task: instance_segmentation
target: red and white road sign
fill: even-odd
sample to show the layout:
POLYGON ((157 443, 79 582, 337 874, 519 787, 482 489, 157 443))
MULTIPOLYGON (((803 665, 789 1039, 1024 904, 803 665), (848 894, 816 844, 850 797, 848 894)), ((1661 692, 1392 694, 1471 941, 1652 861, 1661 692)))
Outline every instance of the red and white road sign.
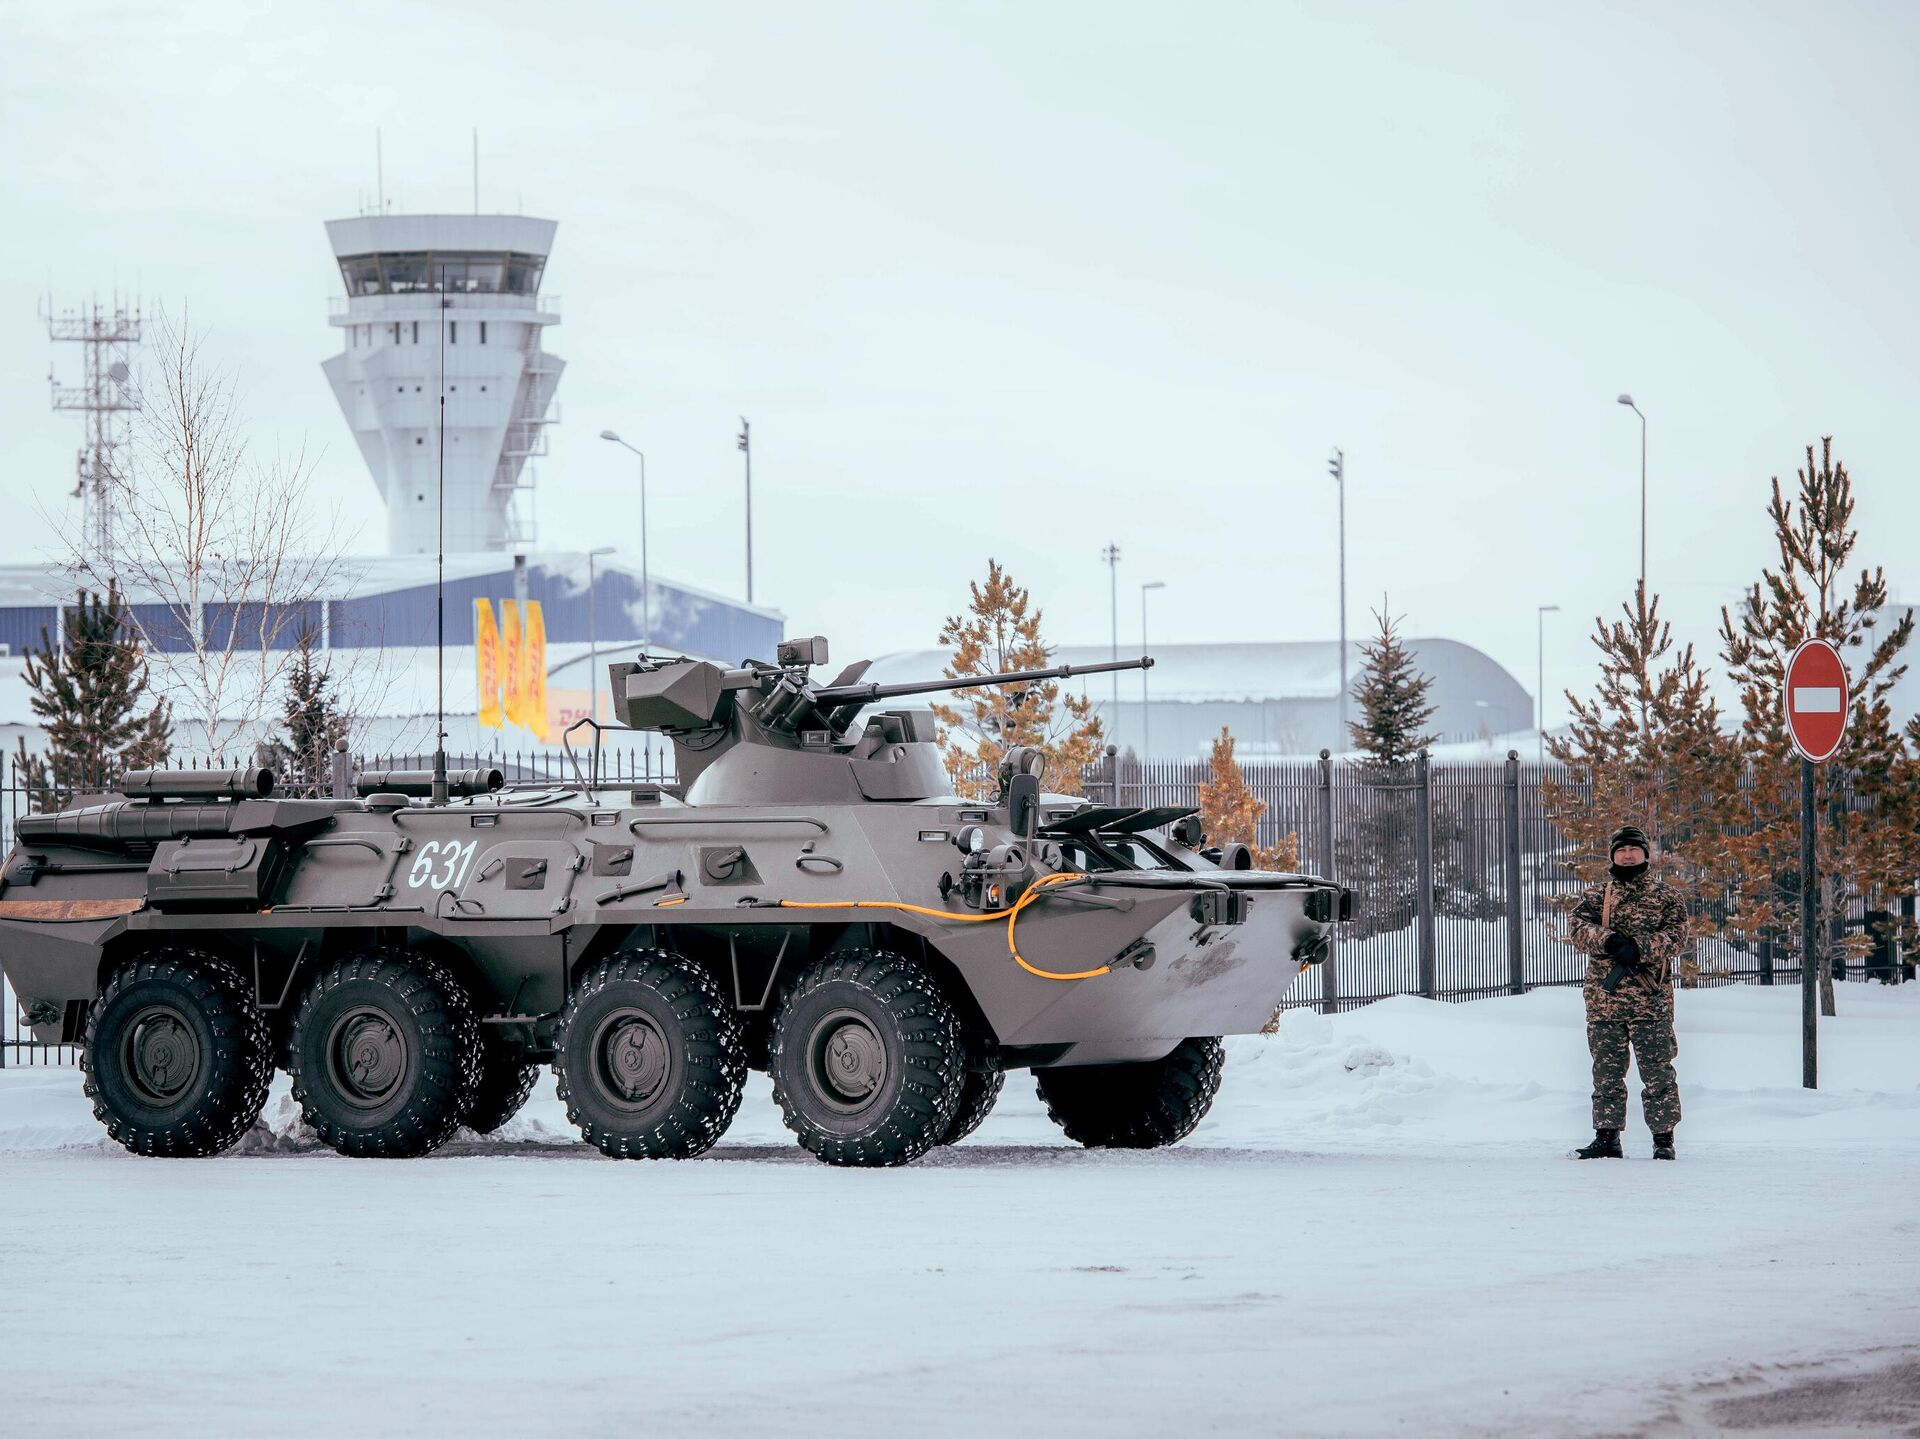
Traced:
POLYGON ((1785 672, 1785 721, 1795 748, 1805 759, 1817 763, 1829 759, 1839 749, 1846 729, 1849 708, 1848 679, 1844 664, 1833 644, 1821 639, 1804 640, 1789 659, 1785 672))

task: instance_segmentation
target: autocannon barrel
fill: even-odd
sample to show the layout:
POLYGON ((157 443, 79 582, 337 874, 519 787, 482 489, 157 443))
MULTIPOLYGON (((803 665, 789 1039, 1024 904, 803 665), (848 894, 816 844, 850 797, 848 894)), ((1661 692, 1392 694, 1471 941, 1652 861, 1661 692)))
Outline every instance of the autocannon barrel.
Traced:
POLYGON ((14 824, 18 838, 27 842, 37 840, 89 847, 119 848, 133 843, 155 843, 167 839, 227 835, 235 806, 227 803, 177 804, 154 803, 143 800, 118 800, 74 810, 21 816, 14 824))
POLYGON ((119 793, 135 798, 209 799, 214 798, 263 798, 272 794, 277 780, 270 769, 255 767, 229 770, 142 769, 129 771, 115 788, 119 793))
MULTIPOLYGON (((356 792, 362 796, 378 793, 389 793, 426 797, 432 794, 433 773, 429 770, 394 770, 361 771, 355 777, 356 792)), ((501 769, 484 767, 449 771, 447 775, 449 796, 468 797, 492 793, 503 787, 504 777, 501 769)))
POLYGON ((862 683, 822 687, 812 692, 815 704, 822 707, 861 704, 892 698, 1003 684, 1022 683, 1116 671, 1145 669, 1153 666, 1152 657, 1081 665, 1063 665, 1050 668, 892 684, 862 683))

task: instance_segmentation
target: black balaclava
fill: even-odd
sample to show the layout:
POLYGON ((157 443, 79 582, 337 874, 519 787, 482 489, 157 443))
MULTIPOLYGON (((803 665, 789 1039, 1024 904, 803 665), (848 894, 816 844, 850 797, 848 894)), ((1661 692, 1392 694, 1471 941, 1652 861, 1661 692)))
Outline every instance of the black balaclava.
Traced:
POLYGON ((1646 873, 1649 866, 1647 861, 1628 866, 1610 862, 1613 854, 1624 847, 1638 847, 1645 853, 1650 853, 1651 846, 1643 830, 1636 826, 1628 825, 1617 830, 1612 837, 1609 847, 1610 866, 1609 873, 1616 881, 1630 881, 1646 873))

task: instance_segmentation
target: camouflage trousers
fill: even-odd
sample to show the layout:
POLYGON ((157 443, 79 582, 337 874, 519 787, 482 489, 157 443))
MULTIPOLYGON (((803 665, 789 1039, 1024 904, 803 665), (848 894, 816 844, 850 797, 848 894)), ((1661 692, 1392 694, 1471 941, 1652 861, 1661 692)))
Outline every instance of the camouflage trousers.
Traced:
POLYGON ((1637 1060, 1642 1089, 1642 1107, 1649 1130, 1658 1133, 1672 1130, 1681 1118, 1681 1107, 1674 1065, 1678 1046, 1671 1012, 1626 1019, 1588 1021, 1587 1032, 1593 1071, 1593 1123, 1595 1128, 1624 1129, 1627 1103, 1626 1077, 1630 1049, 1637 1060))

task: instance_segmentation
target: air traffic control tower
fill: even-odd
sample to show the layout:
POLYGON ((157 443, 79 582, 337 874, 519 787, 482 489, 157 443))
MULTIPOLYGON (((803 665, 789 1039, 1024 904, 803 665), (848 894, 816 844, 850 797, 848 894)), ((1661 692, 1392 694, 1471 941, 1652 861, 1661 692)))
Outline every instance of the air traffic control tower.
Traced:
POLYGON ((564 362, 542 350, 543 328, 558 321, 557 302, 540 294, 541 276, 557 226, 554 221, 507 215, 376 215, 326 222, 347 295, 332 302, 331 323, 343 331, 344 347, 322 365, 387 506, 391 554, 433 554, 438 546, 439 387, 445 379, 445 540, 448 553, 501 551, 531 541, 529 507, 515 502, 532 485, 523 475, 528 459, 545 453, 545 426, 564 362))

